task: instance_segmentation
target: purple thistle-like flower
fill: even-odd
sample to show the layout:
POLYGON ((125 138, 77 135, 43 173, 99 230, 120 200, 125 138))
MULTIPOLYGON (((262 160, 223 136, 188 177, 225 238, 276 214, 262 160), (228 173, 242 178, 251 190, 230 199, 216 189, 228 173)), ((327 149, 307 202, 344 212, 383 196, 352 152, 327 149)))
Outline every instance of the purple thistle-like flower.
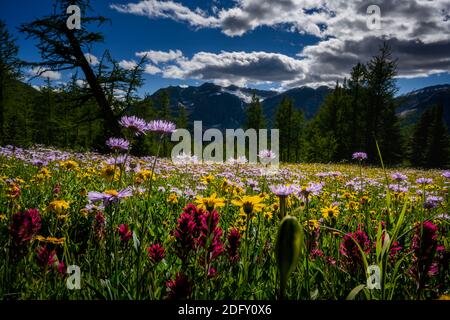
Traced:
POLYGON ((280 197, 284 197, 288 196, 294 192, 294 188, 292 186, 280 185, 275 185, 269 187, 272 192, 276 195, 280 197))
POLYGON ((173 133, 176 129, 176 125, 172 122, 164 120, 152 120, 154 121, 150 121, 147 125, 147 129, 150 131, 163 134, 168 134, 173 133))
POLYGON ((354 154, 353 152, 352 158, 353 160, 357 160, 361 161, 366 159, 368 158, 367 153, 363 152, 355 152, 354 154))
POLYGON ((389 189, 395 192, 401 193, 400 192, 404 193, 408 192, 408 188, 404 186, 400 186, 397 184, 390 184, 389 187, 389 189))
POLYGON ((417 184, 429 184, 433 183, 433 179, 429 178, 425 178, 421 177, 423 178, 418 178, 416 181, 417 184))
POLYGON ((276 154, 273 151, 265 149, 266 150, 263 150, 258 153, 258 157, 260 158, 263 163, 270 162, 270 161, 275 159, 276 158, 276 154))
POLYGON ((445 171, 442 173, 442 177, 447 178, 445 179, 450 179, 450 171, 445 171))
POLYGON ((124 116, 120 119, 119 123, 122 127, 126 128, 134 132, 135 135, 138 136, 142 134, 145 134, 147 130, 148 130, 146 121, 142 119, 135 116, 124 116))
POLYGON ((117 192, 113 192, 109 191, 101 193, 102 192, 97 192, 93 191, 88 193, 88 198, 91 203, 95 203, 98 202, 103 201, 103 205, 106 207, 112 203, 117 203, 120 199, 132 196, 132 191, 131 187, 128 187, 124 189, 117 192))
POLYGON ((396 172, 392 174, 391 177, 393 180, 398 182, 407 180, 407 176, 399 172, 396 172))
POLYGON ((110 138, 106 141, 106 145, 110 148, 115 151, 122 151, 120 150, 127 151, 128 149, 130 144, 128 140, 121 138, 110 138))
POLYGON ((425 201, 423 205, 425 209, 433 209, 437 207, 443 200, 443 198, 438 196, 428 196, 425 201))

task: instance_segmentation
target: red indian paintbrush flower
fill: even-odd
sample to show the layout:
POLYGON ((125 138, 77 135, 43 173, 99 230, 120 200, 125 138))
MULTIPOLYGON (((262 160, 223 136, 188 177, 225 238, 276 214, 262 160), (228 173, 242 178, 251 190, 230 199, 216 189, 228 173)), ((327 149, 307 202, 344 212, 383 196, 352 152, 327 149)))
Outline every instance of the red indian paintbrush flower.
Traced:
POLYGON ((177 255, 181 260, 186 261, 188 255, 190 251, 194 249, 195 245, 195 241, 193 235, 196 229, 196 225, 191 215, 183 212, 178 220, 177 228, 173 231, 173 235, 176 241, 175 244, 175 250, 177 255))
POLYGON ((370 252, 370 241, 366 233, 360 229, 353 233, 348 233, 344 236, 343 241, 340 246, 340 252, 343 256, 343 261, 346 266, 351 270, 355 270, 359 267, 362 267, 362 257, 361 252, 357 245, 359 245, 362 251, 366 254, 370 252))
POLYGON ((192 291, 192 285, 188 278, 183 274, 181 273, 177 273, 175 280, 171 280, 166 283, 167 291, 167 295, 168 299, 178 300, 187 298, 191 293, 192 291))
POLYGON ((435 258, 439 247, 438 244, 438 227, 429 221, 425 221, 421 228, 420 224, 416 226, 416 231, 412 240, 413 264, 408 273, 416 280, 418 290, 422 289, 425 285, 427 279, 437 274, 439 269, 438 262, 435 258))
POLYGON ((57 262, 56 250, 50 250, 47 245, 42 246, 38 247, 37 252, 37 261, 38 265, 42 268, 51 267, 57 262))
POLYGON ((118 229, 119 237, 120 235, 120 240, 124 243, 128 242, 129 240, 133 235, 133 233, 129 228, 128 224, 121 224, 118 229))
POLYGON ((233 228, 228 235, 227 240, 228 244, 227 249, 228 256, 231 263, 236 263, 239 259, 239 253, 238 251, 241 239, 241 236, 239 232, 236 228, 233 228))
POLYGON ((19 246, 29 242, 39 231, 41 227, 41 218, 38 209, 30 209, 23 212, 19 212, 13 215, 12 219, 12 223, 10 227, 10 233, 13 239, 13 244, 19 246))
POLYGON ((162 260, 165 256, 165 249, 159 244, 153 244, 147 249, 149 260, 155 264, 156 264, 162 260))

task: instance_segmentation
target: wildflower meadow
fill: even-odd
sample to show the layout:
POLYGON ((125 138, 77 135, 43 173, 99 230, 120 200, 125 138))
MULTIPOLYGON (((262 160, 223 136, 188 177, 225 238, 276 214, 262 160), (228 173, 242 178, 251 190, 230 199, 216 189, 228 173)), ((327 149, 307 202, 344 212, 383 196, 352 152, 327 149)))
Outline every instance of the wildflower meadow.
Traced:
MULTIPOLYGON (((174 124, 163 121, 145 122, 138 118, 126 117, 119 122, 125 131, 124 137, 111 138, 104 143, 111 149, 109 154, 77 153, 39 147, 26 149, 10 146, 0 148, 0 296, 4 299, 297 299, 305 300, 342 299, 372 300, 407 299, 448 299, 450 285, 449 262, 450 253, 449 200, 450 172, 437 170, 391 169, 365 164, 367 154, 355 151, 348 164, 282 164, 275 173, 267 174, 264 165, 248 163, 243 157, 220 163, 198 162, 195 157, 183 154, 172 160, 153 156, 136 157, 128 153, 135 137, 148 132, 164 138, 175 130, 174 124)), ((268 149, 260 154, 273 156, 268 149)))

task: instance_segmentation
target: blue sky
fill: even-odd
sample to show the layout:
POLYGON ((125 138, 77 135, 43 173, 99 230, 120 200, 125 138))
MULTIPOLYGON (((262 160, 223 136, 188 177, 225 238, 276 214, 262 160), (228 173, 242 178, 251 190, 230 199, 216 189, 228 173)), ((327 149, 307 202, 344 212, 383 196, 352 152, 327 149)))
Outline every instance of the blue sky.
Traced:
MULTIPOLYGON (((354 61, 341 62, 342 56, 350 56, 365 62, 372 52, 365 47, 353 52, 334 52, 335 64, 330 63, 330 58, 323 60, 318 45, 324 45, 335 36, 344 44, 357 41, 332 29, 339 30, 339 25, 328 25, 331 34, 320 34, 305 27, 301 20, 313 16, 305 15, 292 17, 287 14, 286 22, 272 21, 269 12, 257 16, 251 2, 256 0, 244 0, 240 3, 232 1, 221 1, 175 0, 175 9, 160 8, 160 12, 147 14, 140 12, 144 5, 138 1, 133 2, 121 0, 111 0, 92 1, 94 10, 98 13, 112 19, 112 25, 106 24, 101 29, 105 36, 105 43, 96 46, 91 53, 98 57, 108 48, 116 60, 139 60, 135 53, 149 50, 165 52, 180 50, 183 61, 153 62, 152 66, 163 71, 145 75, 145 83, 140 93, 151 93, 160 88, 172 85, 198 85, 206 81, 216 82, 220 84, 235 84, 268 89, 273 88, 283 89, 303 85, 318 85, 332 82, 345 75, 354 61), (233 26, 227 25, 229 19, 219 21, 219 17, 232 14, 238 9, 241 16, 234 15, 230 17, 246 25, 237 31, 233 26), (300 61, 305 58, 299 55, 308 46, 312 49, 308 54, 309 64, 304 64, 300 61), (255 63, 250 69, 240 69, 243 61, 248 64, 255 63), (123 5, 122 10, 112 8, 111 4, 123 5), (324 70, 319 69, 321 61, 326 61, 324 70), (244 21, 242 17, 248 17, 253 14, 252 20, 244 21), (187 12, 190 17, 186 18, 179 13, 187 12), (128 3, 141 5, 137 7, 126 6, 128 3), (212 22, 197 21, 199 17, 212 22), (220 62, 214 60, 227 60, 229 64, 220 62), (295 19, 300 19, 298 24, 295 19)), ((20 47, 20 58, 30 61, 39 61, 39 56, 34 43, 17 32, 16 27, 51 11, 52 0, 17 0, 1 2, 0 18, 6 21, 8 27, 18 39, 17 43, 20 47)), ((412 38, 404 34, 391 34, 392 39, 398 39, 399 57, 405 56, 405 64, 401 70, 407 78, 398 79, 399 93, 403 93, 426 86, 445 83, 450 83, 450 75, 447 68, 440 66, 434 66, 433 74, 427 74, 428 70, 422 66, 415 67, 412 52, 405 52, 414 48, 406 45, 412 38)), ((438 43, 444 42, 443 48, 448 48, 447 43, 441 39, 431 39, 431 32, 422 34, 424 41, 438 43)), ((68 73, 63 73, 60 79, 55 82, 68 80, 68 73)), ((158 6, 162 1, 152 0, 152 5, 158 6)), ((433 58, 426 55, 430 61, 425 65, 433 64, 433 58)), ((423 61, 423 56, 417 55, 417 61, 423 61)), ((315 24, 321 26, 320 16, 315 24)), ((270 5, 263 10, 273 10, 270 5)), ((435 60, 442 60, 442 56, 437 56, 435 60)), ((422 39, 420 33, 417 38, 422 39)))

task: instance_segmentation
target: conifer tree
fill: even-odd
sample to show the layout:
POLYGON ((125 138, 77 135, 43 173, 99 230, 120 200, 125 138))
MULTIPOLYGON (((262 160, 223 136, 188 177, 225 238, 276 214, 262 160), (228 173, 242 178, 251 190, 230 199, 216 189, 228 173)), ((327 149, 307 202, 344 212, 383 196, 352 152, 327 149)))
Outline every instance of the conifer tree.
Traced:
POLYGON ((6 28, 6 24, 0 19, 0 146, 4 141, 5 132, 4 129, 5 123, 6 101, 6 85, 8 80, 12 79, 16 79, 19 75, 19 71, 20 63, 17 57, 18 51, 18 47, 15 43, 15 40, 6 28))

